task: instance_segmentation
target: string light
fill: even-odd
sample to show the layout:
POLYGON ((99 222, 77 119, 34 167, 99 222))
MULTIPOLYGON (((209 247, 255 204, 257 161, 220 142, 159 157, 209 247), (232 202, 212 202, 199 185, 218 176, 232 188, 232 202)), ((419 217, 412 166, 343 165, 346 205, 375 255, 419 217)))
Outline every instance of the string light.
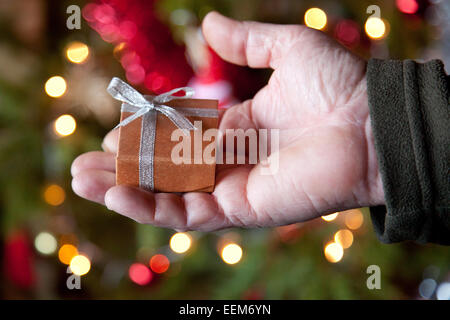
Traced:
POLYGON ((191 248, 192 241, 191 237, 186 233, 176 233, 171 237, 170 242, 170 248, 176 253, 180 253, 178 254, 184 253, 189 250, 190 246, 191 248))
POLYGON ((57 241, 53 235, 47 232, 40 232, 36 237, 34 243, 36 250, 42 254, 47 255, 49 255, 55 252, 57 248, 57 241))
POLYGON ((386 36, 386 25, 384 21, 380 18, 376 17, 371 17, 369 18, 368 18, 365 24, 365 29, 366 33, 370 38, 375 39, 380 39, 386 36))
POLYGON ((358 24, 351 20, 341 20, 336 26, 335 31, 335 35, 338 40, 345 45, 350 47, 354 47, 355 46, 359 43, 360 39, 360 33, 358 24))
POLYGON ((43 196, 46 203, 50 204, 48 205, 56 206, 60 205, 64 202, 65 198, 65 192, 63 188, 58 185, 54 184, 52 184, 45 188, 43 196))
POLYGON ((224 262, 228 264, 235 264, 239 262, 241 260, 243 252, 241 247, 238 245, 234 243, 229 243, 231 244, 228 244, 222 249, 221 256, 224 262))
POLYGON ((65 91, 66 93, 67 86, 66 82, 64 78, 60 76, 53 76, 46 81, 45 86, 45 91, 49 96, 54 98, 58 98, 64 95, 65 91))
POLYGON ((78 251, 76 247, 70 244, 65 244, 61 246, 58 253, 58 257, 59 259, 63 264, 70 265, 72 258, 78 255, 78 251))
POLYGON ((418 290, 421 297, 425 299, 430 299, 433 294, 434 293, 437 286, 437 284, 435 280, 430 278, 426 279, 425 279, 420 283, 419 288, 419 290, 418 290))
POLYGON ((152 271, 159 274, 166 272, 168 269, 170 264, 169 260, 166 256, 161 254, 157 254, 152 257, 149 264, 152 271))
POLYGON ((149 268, 143 264, 139 263, 135 263, 130 266, 129 271, 128 273, 131 280, 135 283, 142 286, 147 285, 152 280, 153 276, 153 275, 149 268))
POLYGON ((450 300, 450 282, 442 282, 439 286, 436 291, 436 296, 437 300, 450 300))
POLYGON ((71 259, 70 264, 70 268, 72 272, 76 275, 80 276, 84 275, 88 273, 91 267, 91 265, 90 261, 87 256, 81 255, 76 255, 71 259))
POLYGON ((330 242, 325 246, 324 251, 325 257, 328 261, 332 263, 336 263, 340 261, 342 259, 344 251, 341 245, 335 242, 330 242))
POLYGON ((75 131, 76 127, 76 120, 70 115, 66 114, 57 118, 54 124, 54 129, 57 134, 61 136, 66 136, 70 135, 75 131))
POLYGON ((310 8, 305 12, 304 19, 305 23, 308 27, 320 30, 324 29, 327 23, 327 18, 326 13, 322 10, 318 8, 310 8))
POLYGON ((354 230, 358 229, 362 226, 364 219, 364 218, 360 210, 356 209, 354 210, 349 210, 345 215, 345 223, 348 228, 354 230))
POLYGON ((73 63, 80 64, 86 61, 89 55, 89 47, 85 44, 81 42, 76 41, 69 44, 66 50, 66 56, 69 61, 73 63))
POLYGON ((413 14, 417 12, 419 8, 419 6, 416 0, 396 0, 396 5, 401 12, 408 14, 413 14))
POLYGON ((323 220, 328 222, 332 221, 336 219, 338 215, 338 212, 334 213, 327 215, 321 217, 323 220))
POLYGON ((353 235, 351 231, 346 229, 342 229, 342 230, 337 231, 334 236, 334 241, 340 245, 345 249, 349 248, 352 245, 353 241, 353 235))

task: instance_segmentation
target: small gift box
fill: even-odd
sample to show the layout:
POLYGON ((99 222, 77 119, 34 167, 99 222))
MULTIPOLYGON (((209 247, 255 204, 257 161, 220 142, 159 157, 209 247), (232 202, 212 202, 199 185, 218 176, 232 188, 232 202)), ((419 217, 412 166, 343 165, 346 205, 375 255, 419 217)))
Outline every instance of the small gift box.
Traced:
POLYGON ((135 186, 154 192, 213 192, 215 182, 215 134, 209 134, 207 139, 202 136, 208 129, 217 129, 218 121, 217 100, 192 99, 193 89, 187 87, 175 89, 169 92, 156 96, 145 96, 118 78, 113 78, 108 88, 108 92, 116 99, 122 101, 121 114, 121 121, 118 126, 119 130, 119 145, 116 160, 116 184, 121 184, 135 186), (182 91, 186 91, 184 96, 173 95, 182 91), (208 151, 209 159, 205 159, 204 151, 208 151))

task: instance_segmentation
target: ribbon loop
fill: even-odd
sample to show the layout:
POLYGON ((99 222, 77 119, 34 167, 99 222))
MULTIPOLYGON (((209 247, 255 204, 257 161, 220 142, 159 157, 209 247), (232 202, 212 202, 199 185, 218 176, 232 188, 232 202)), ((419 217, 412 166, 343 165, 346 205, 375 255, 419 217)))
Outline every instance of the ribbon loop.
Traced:
POLYGON ((194 95, 194 89, 187 87, 183 87, 177 88, 157 96, 147 96, 147 99, 140 93, 125 82, 115 76, 111 81, 107 89, 108 93, 115 99, 132 106, 139 108, 139 110, 119 123, 114 129, 124 126, 138 118, 153 110, 160 112, 170 119, 179 129, 182 129, 185 134, 188 135, 189 130, 194 130, 196 129, 192 123, 184 116, 173 108, 164 104, 172 100, 190 98, 194 95), (174 96, 174 94, 179 92, 183 91, 186 93, 182 96, 174 96))

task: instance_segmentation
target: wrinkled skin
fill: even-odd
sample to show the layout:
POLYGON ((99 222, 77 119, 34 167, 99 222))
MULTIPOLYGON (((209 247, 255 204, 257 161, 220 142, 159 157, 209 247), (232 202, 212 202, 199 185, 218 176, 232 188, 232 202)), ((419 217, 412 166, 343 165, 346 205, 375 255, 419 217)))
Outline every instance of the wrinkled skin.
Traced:
POLYGON ((258 68, 272 68, 274 71, 267 85, 256 94, 254 98, 228 109, 221 117, 220 129, 233 128, 257 128, 280 129, 279 170, 275 175, 261 175, 261 165, 218 166, 215 191, 211 194, 199 193, 187 193, 181 196, 164 193, 153 193, 126 186, 115 186, 115 155, 117 151, 118 135, 115 130, 106 136, 103 145, 104 152, 89 152, 78 157, 72 165, 73 189, 81 197, 104 204, 111 210, 140 222, 180 230, 201 230, 206 231, 235 226, 244 227, 275 226, 308 220, 334 211, 384 203, 383 191, 373 144, 366 90, 366 62, 349 51, 321 32, 301 26, 274 25, 251 22, 238 22, 212 12, 203 20, 203 32, 207 42, 222 58, 233 63, 258 68))

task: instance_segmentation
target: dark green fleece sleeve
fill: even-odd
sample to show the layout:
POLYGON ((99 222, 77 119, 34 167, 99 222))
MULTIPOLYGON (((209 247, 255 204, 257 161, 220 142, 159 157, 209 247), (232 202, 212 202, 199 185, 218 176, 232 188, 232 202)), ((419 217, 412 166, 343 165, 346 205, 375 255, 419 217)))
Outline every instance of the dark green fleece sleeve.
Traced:
POLYGON ((410 60, 399 61, 371 59, 368 64, 367 77, 370 115, 376 151, 384 189, 386 206, 370 207, 371 216, 376 233, 382 242, 389 243, 411 240, 421 243, 431 242, 450 245, 450 120, 449 83, 442 62, 435 60, 422 64, 410 60))

